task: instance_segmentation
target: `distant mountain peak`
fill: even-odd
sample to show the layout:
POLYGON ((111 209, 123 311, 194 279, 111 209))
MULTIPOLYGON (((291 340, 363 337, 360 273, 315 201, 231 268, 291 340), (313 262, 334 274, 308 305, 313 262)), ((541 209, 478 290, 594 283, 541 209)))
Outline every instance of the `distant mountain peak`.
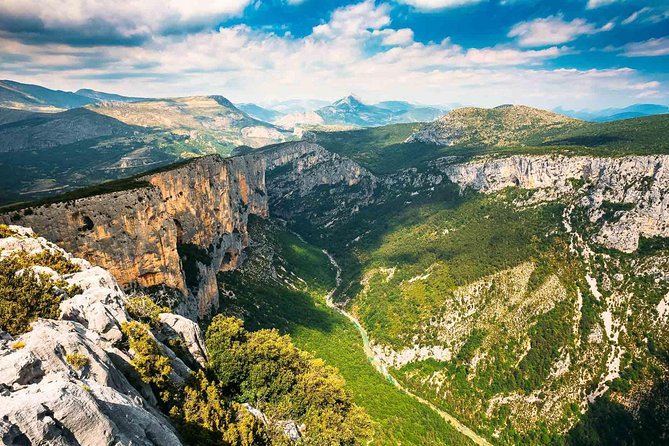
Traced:
POLYGON ((345 97, 338 100, 333 103, 333 106, 346 105, 354 107, 357 106, 361 106, 365 105, 358 96, 357 96, 353 94, 350 94, 345 97))

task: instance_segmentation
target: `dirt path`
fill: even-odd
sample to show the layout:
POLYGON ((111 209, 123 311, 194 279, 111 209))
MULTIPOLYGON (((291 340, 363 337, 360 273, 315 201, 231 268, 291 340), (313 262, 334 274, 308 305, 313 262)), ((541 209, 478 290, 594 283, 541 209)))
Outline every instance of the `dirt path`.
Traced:
POLYGON ((371 348, 368 335, 366 331, 355 317, 338 306, 333 303, 332 299, 336 290, 338 289, 341 283, 341 269, 335 260, 327 251, 323 250, 323 253, 328 256, 329 260, 336 270, 336 286, 326 296, 326 304, 330 307, 346 317, 355 325, 361 336, 365 353, 374 367, 380 373, 390 382, 405 393, 431 409, 437 413, 454 428, 480 446, 492 446, 488 441, 460 422, 454 417, 448 413, 440 409, 428 401, 412 393, 395 380, 388 371, 385 365, 373 352, 371 348))

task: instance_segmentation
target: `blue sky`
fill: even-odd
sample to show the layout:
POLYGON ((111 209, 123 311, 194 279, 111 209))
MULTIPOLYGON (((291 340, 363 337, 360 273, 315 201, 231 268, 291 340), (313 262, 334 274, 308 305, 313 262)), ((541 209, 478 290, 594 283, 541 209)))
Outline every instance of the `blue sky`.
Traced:
POLYGON ((333 100, 352 92, 369 102, 396 99, 434 105, 459 104, 493 106, 502 103, 520 103, 547 108, 591 109, 645 102, 669 104, 669 1, 597 0, 542 1, 536 0, 215 0, 201 2, 178 0, 1 0, 0 5, 0 77, 71 90, 85 87, 139 96, 178 96, 198 94, 221 94, 233 100, 270 104, 278 100, 315 98, 333 100))

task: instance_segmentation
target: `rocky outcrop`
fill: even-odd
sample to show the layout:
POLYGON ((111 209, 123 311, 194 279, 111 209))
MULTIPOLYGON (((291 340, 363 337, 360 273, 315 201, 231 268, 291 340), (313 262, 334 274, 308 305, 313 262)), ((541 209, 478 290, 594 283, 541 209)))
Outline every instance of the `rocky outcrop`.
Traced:
POLYGON ((615 212, 615 218, 607 219, 594 240, 604 246, 626 252, 633 252, 638 248, 640 237, 669 237, 669 156, 663 155, 598 158, 581 156, 568 157, 551 155, 541 156, 527 156, 519 155, 506 158, 486 159, 464 164, 451 164, 451 160, 441 164, 440 169, 451 181, 459 185, 462 190, 469 189, 485 193, 496 192, 508 187, 519 187, 525 189, 539 190, 538 198, 553 198, 559 195, 572 194, 577 190, 584 188, 583 203, 589 210, 590 221, 595 222, 608 211, 615 212))
POLYGON ((585 124, 581 121, 555 113, 526 106, 518 105, 506 105, 489 109, 470 107, 460 108, 452 111, 435 121, 424 126, 408 138, 407 142, 420 142, 447 146, 481 144, 485 146, 508 146, 526 143, 529 138, 540 138, 555 131, 585 124))
POLYGON ((357 163, 349 159, 328 151, 317 144, 303 141, 295 143, 288 143, 260 151, 258 155, 264 158, 267 168, 267 187, 272 215, 288 218, 295 214, 310 213, 316 221, 326 224, 339 216, 357 212, 360 207, 369 204, 377 187, 377 178, 357 163))
POLYGON ((265 192, 264 159, 253 154, 226 159, 216 156, 200 158, 174 169, 148 175, 139 179, 141 187, 32 208, 0 217, 4 223, 15 222, 29 227, 71 252, 110 271, 124 287, 135 285, 142 287, 162 286, 178 291, 183 297, 176 305, 177 311, 191 318, 209 315, 218 305, 218 296, 215 275, 218 271, 234 268, 239 260, 239 255, 248 242, 246 226, 249 213, 267 216, 267 198, 265 192))
MULTIPOLYGON (((124 306, 125 295, 111 275, 99 267, 91 267, 87 261, 75 258, 24 228, 12 226, 15 235, 1 239, 3 256, 19 251, 34 253, 46 250, 59 253, 80 267, 81 271, 61 278, 80 287, 84 292, 61 302, 61 320, 39 320, 33 323, 30 331, 16 338, 0 333, 0 435, 4 444, 95 445, 182 445, 170 423, 151 403, 155 398, 149 388, 142 389, 144 395, 133 386, 126 371, 132 371, 130 352, 123 352, 111 344, 120 337, 119 325, 128 319, 124 306), (79 363, 73 362, 68 356, 75 354, 80 357, 79 363)), ((166 346, 161 346, 173 361, 173 368, 184 373, 191 373, 166 346)))

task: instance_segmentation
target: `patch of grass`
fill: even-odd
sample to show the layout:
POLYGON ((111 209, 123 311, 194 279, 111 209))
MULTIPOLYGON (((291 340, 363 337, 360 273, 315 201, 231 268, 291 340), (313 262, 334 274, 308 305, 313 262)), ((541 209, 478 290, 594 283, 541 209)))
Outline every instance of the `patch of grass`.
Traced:
POLYGON ((71 353, 66 355, 65 360, 73 369, 78 371, 82 369, 88 365, 90 361, 88 357, 82 354, 78 353, 71 353))

